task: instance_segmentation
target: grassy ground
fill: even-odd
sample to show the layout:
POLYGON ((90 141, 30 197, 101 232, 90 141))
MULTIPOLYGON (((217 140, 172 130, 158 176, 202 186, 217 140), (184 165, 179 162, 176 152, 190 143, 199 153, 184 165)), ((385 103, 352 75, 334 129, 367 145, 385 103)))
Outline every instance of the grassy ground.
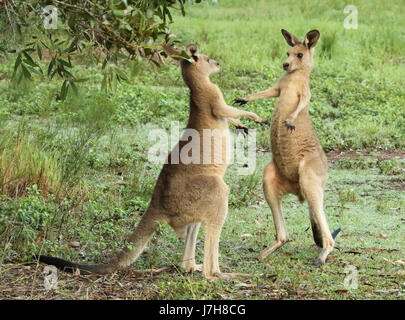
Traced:
MULTIPOLYGON (((254 256, 274 239, 274 229, 270 211, 263 198, 260 181, 263 168, 270 158, 269 149, 268 128, 259 128, 249 121, 244 121, 249 127, 257 129, 257 169, 251 176, 238 176, 236 164, 229 168, 225 179, 231 189, 229 214, 221 236, 220 251, 223 271, 252 273, 254 278, 244 281, 205 281, 200 274, 185 275, 178 267, 184 245, 167 225, 161 225, 147 250, 133 266, 137 269, 168 267, 158 274, 141 276, 132 270, 106 277, 59 275, 58 290, 44 292, 42 267, 30 263, 32 253, 45 252, 75 260, 101 261, 122 245, 147 206, 160 166, 149 163, 147 153, 153 142, 148 140, 148 133, 155 128, 169 129, 174 119, 184 125, 188 115, 188 96, 177 66, 170 65, 157 69, 143 63, 131 62, 128 66, 130 83, 118 84, 114 91, 106 93, 99 90, 100 71, 83 59, 75 71, 79 77, 91 77, 80 89, 79 96, 69 96, 65 103, 54 99, 61 85, 37 77, 33 83, 24 83, 18 86, 10 82, 13 66, 11 61, 0 60, 0 298, 73 299, 127 298, 134 299, 231 299, 236 298, 259 299, 325 298, 336 299, 404 299, 405 146, 404 39, 404 2, 380 3, 354 1, 359 13, 359 27, 356 31, 343 29, 344 7, 332 1, 302 2, 234 1, 228 0, 216 5, 202 4, 188 7, 186 18, 176 15, 173 29, 182 41, 198 43, 201 50, 221 62, 222 72, 213 79, 223 91, 227 101, 267 88, 282 74, 281 67, 287 48, 279 30, 283 27, 301 37, 313 27, 321 31, 311 83, 312 90, 311 115, 330 162, 330 177, 325 196, 325 207, 331 229, 341 227, 343 231, 337 239, 337 249, 323 268, 311 267, 319 249, 313 245, 306 205, 300 205, 293 196, 285 198, 283 206, 292 241, 261 263, 254 256), (358 271, 358 289, 347 290, 344 285, 347 265, 358 271)), ((247 108, 270 120, 275 100, 263 100, 249 104, 247 108)), ((201 233, 197 247, 197 260, 202 261, 203 237, 201 233)))

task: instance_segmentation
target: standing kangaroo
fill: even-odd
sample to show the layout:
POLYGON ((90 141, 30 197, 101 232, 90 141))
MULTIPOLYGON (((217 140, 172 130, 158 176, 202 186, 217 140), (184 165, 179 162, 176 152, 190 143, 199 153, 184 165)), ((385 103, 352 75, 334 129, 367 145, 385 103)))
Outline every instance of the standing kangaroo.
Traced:
POLYGON ((182 59, 180 50, 165 46, 165 50, 180 62, 183 79, 190 90, 190 112, 187 128, 194 132, 198 132, 199 137, 204 137, 203 131, 210 129, 213 133, 207 140, 199 139, 196 146, 194 139, 194 147, 198 146, 200 162, 187 164, 175 155, 189 154, 191 144, 183 137, 169 155, 157 180, 150 205, 129 239, 132 249, 125 248, 107 264, 87 265, 74 263, 57 258, 45 256, 38 256, 39 261, 54 265, 59 268, 71 272, 78 268, 83 274, 93 273, 102 274, 112 273, 117 270, 125 268, 135 261, 142 252, 156 229, 160 221, 168 223, 181 238, 185 239, 185 248, 182 265, 185 271, 190 272, 198 270, 203 272, 203 276, 207 278, 235 278, 247 275, 232 273, 220 273, 218 254, 220 233, 228 211, 228 198, 229 190, 223 179, 226 170, 228 165, 227 152, 229 145, 229 134, 228 121, 238 127, 246 129, 235 117, 247 117, 258 123, 267 123, 253 112, 242 111, 227 105, 219 88, 211 82, 209 76, 219 72, 219 63, 198 52, 196 45, 190 45, 185 49, 190 59, 182 59), (197 237, 201 222, 205 230, 204 257, 203 266, 195 264, 195 249, 197 237), (215 141, 219 137, 221 152, 215 152, 215 141), (208 144, 212 147, 207 159, 204 147, 208 144))
POLYGON ((236 99, 235 103, 243 104, 256 99, 274 97, 279 97, 273 115, 270 137, 273 160, 264 169, 263 183, 264 195, 272 211, 276 232, 276 239, 274 243, 260 253, 258 257, 262 259, 280 247, 288 241, 289 237, 281 209, 281 200, 284 195, 291 193, 297 195, 302 203, 305 199, 309 206, 311 224, 315 243, 323 249, 313 265, 324 264, 329 253, 334 249, 334 239, 341 229, 338 229, 331 235, 323 209, 323 200, 324 190, 328 176, 327 169, 327 160, 309 115, 310 89, 310 75, 313 65, 314 48, 320 36, 319 30, 308 31, 302 43, 297 37, 282 29, 281 31, 286 41, 292 48, 287 53, 288 57, 282 67, 286 72, 279 80, 276 85, 262 92, 250 95, 242 99, 236 99))

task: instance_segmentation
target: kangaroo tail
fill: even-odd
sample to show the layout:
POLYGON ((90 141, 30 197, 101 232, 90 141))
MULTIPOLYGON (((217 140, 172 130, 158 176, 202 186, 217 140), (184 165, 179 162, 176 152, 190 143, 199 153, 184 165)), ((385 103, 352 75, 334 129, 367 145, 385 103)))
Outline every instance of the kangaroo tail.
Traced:
POLYGON ((338 234, 340 233, 342 229, 339 227, 339 228, 332 232, 332 234, 331 234, 333 239, 335 239, 338 234))
MULTIPOLYGON (((315 240, 316 245, 322 248, 323 247, 322 238, 320 230, 317 226, 316 224, 311 221, 311 225, 313 234, 314 242, 315 240)), ((339 233, 340 233, 341 229, 342 228, 339 228, 334 231, 333 231, 331 235, 334 240, 339 233)))
POLYGON ((127 267, 136 260, 143 251, 156 229, 157 229, 158 223, 153 213, 148 209, 135 229, 134 233, 129 237, 130 246, 124 249, 108 263, 104 264, 80 264, 51 256, 39 255, 34 256, 35 259, 41 262, 54 266, 63 271, 73 273, 77 270, 79 270, 81 274, 89 274, 93 273, 98 274, 108 274, 127 267))
POLYGON ((90 265, 80 264, 55 257, 42 255, 33 255, 34 259, 49 265, 53 265, 60 270, 71 273, 75 273, 78 269, 80 272, 80 274, 87 275, 92 273, 101 274, 106 274, 111 273, 117 270, 117 267, 112 264, 98 264, 90 265))

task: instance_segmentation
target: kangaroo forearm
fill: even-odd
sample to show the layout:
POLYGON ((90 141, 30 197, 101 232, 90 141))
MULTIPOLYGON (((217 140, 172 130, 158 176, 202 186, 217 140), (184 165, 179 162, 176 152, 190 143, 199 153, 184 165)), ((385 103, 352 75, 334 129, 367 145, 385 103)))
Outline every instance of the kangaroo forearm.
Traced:
POLYGON ((294 120, 296 119, 299 114, 308 104, 310 99, 306 96, 305 96, 301 98, 298 104, 296 109, 292 113, 290 116, 291 119, 294 120))
POLYGON ((267 90, 250 95, 246 97, 245 98, 246 101, 252 101, 258 99, 268 98, 273 97, 278 97, 280 93, 280 90, 276 87, 272 87, 268 89, 267 90))
POLYGON ((229 123, 238 128, 239 127, 244 127, 244 125, 237 119, 231 118, 229 118, 227 119, 229 123))
POLYGON ((233 118, 237 118, 246 117, 251 119, 255 121, 256 121, 261 118, 255 114, 255 113, 238 109, 230 106, 222 106, 214 109, 213 112, 217 117, 233 118))

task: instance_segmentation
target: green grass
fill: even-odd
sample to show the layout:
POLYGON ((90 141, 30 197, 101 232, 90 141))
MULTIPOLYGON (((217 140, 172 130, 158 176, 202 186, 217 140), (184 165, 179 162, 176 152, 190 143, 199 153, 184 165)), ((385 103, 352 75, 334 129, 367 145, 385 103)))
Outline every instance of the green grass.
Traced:
MULTIPOLYGON (((356 31, 343 29, 344 6, 334 1, 249 1, 223 0, 218 4, 187 5, 187 16, 174 15, 173 30, 184 43, 197 43, 202 51, 221 63, 222 72, 214 77, 229 104, 235 98, 266 89, 280 77, 287 47, 280 32, 284 28, 300 37, 313 28, 320 29, 321 37, 316 49, 315 64, 311 80, 311 115, 325 151, 345 151, 361 149, 364 156, 342 157, 332 162, 325 197, 325 209, 331 229, 343 228, 330 259, 322 268, 311 267, 319 249, 313 243, 307 208, 290 195, 284 199, 283 208, 292 241, 262 262, 253 258, 274 239, 274 229, 270 210, 264 200, 261 184, 263 168, 272 156, 267 152, 257 152, 257 170, 250 176, 237 176, 235 164, 230 167, 224 179, 230 187, 229 214, 221 236, 220 261, 225 264, 222 271, 252 273, 254 278, 244 281, 207 281, 198 273, 187 275, 178 269, 184 245, 167 225, 160 226, 148 249, 132 267, 139 269, 175 266, 171 272, 139 280, 126 273, 119 273, 116 277, 88 278, 59 274, 59 291, 45 294, 42 288, 41 266, 25 270, 21 264, 30 262, 32 253, 45 252, 74 260, 101 261, 121 247, 147 207, 161 166, 149 163, 147 153, 152 144, 148 139, 149 132, 156 128, 170 129, 172 120, 184 126, 188 116, 188 93, 177 66, 172 64, 158 68, 146 63, 130 62, 127 67, 130 81, 116 85, 114 90, 107 92, 100 91, 101 73, 98 67, 79 63, 73 72, 80 78, 90 78, 79 87, 79 97, 70 94, 64 103, 56 99, 61 84, 42 78, 16 85, 10 81, 13 69, 12 60, 0 60, 0 156, 10 164, 17 141, 24 141, 24 156, 17 175, 29 182, 21 197, 12 192, 4 192, 0 197, 0 297, 99 299, 116 297, 138 299, 304 299, 403 299, 404 267, 400 260, 405 258, 404 242, 405 120, 404 63, 405 5, 400 1, 381 3, 354 1, 359 13, 359 27, 356 31), (44 174, 65 192, 61 198, 51 189, 45 197, 41 186, 28 178, 44 174), (359 289, 346 291, 344 284, 346 266, 356 266, 359 276, 359 289), (80 248, 68 247, 72 241, 80 241, 80 248), (50 170, 41 172, 43 162, 50 170)), ((250 103, 245 107, 270 121, 275 101, 269 99, 250 103)), ((245 125, 257 130, 257 148, 269 150, 269 129, 243 119, 245 125)), ((197 260, 202 263, 203 235, 202 230, 197 247, 197 260)))
MULTIPOLYGON (((226 264, 222 271, 252 273, 254 278, 244 281, 224 281, 208 282, 198 273, 191 275, 182 273, 178 266, 182 256, 183 244, 168 225, 162 224, 152 240, 148 249, 132 267, 138 269, 176 266, 172 272, 146 278, 141 286, 129 292, 120 289, 106 297, 162 299, 245 299, 288 299, 319 298, 342 299, 401 299, 400 292, 404 277, 404 267, 397 261, 404 257, 404 217, 402 212, 405 204, 404 192, 398 192, 405 175, 383 175, 378 168, 356 169, 341 169, 337 164, 333 164, 325 196, 325 208, 331 229, 339 227, 343 230, 337 239, 336 249, 322 269, 311 266, 319 251, 313 242, 306 205, 300 205, 295 197, 289 196, 282 203, 289 231, 293 240, 263 261, 253 258, 274 239, 274 229, 270 211, 263 198, 260 183, 254 186, 242 184, 245 180, 235 175, 236 167, 232 165, 226 177, 232 193, 246 194, 245 188, 249 188, 253 198, 248 205, 231 206, 221 237, 220 252, 220 262, 226 264), (357 267, 359 277, 358 289, 347 291, 344 286, 345 269, 347 265, 357 267)), ((133 226, 139 220, 144 204, 139 197, 127 198, 126 192, 134 193, 133 188, 115 186, 116 180, 115 176, 101 175, 93 179, 99 190, 93 192, 92 197, 79 212, 69 217, 69 233, 62 227, 60 231, 64 236, 61 246, 55 241, 35 239, 38 231, 46 227, 46 219, 52 216, 54 208, 34 194, 27 198, 0 203, 2 210, 11 215, 18 207, 18 214, 13 223, 24 223, 25 232, 18 232, 13 242, 25 245, 19 251, 29 253, 43 247, 55 254, 79 260, 85 252, 88 261, 102 261, 111 250, 122 245, 133 226), (71 241, 79 241, 84 248, 79 250, 65 247, 71 241), (37 223, 45 218, 42 227, 37 223)), ((71 276, 60 274, 61 282, 56 297, 82 299, 85 295, 75 294, 79 284, 72 284, 71 276)), ((257 171, 252 179, 260 182, 262 169, 271 156, 267 153, 259 154, 257 171)), ((197 261, 202 263, 203 251, 203 232, 201 232, 197 246, 197 261)), ((145 174, 142 189, 150 190, 155 176, 145 174)), ((128 274, 120 273, 115 280, 124 283, 132 279, 128 274)), ((90 298, 102 298, 98 289, 91 292, 90 298)), ((57 237, 56 229, 60 227, 59 220, 53 223, 53 236, 57 237)), ((40 281, 34 295, 40 295, 42 291, 40 281)), ((92 280, 87 286, 97 286, 92 280)))

